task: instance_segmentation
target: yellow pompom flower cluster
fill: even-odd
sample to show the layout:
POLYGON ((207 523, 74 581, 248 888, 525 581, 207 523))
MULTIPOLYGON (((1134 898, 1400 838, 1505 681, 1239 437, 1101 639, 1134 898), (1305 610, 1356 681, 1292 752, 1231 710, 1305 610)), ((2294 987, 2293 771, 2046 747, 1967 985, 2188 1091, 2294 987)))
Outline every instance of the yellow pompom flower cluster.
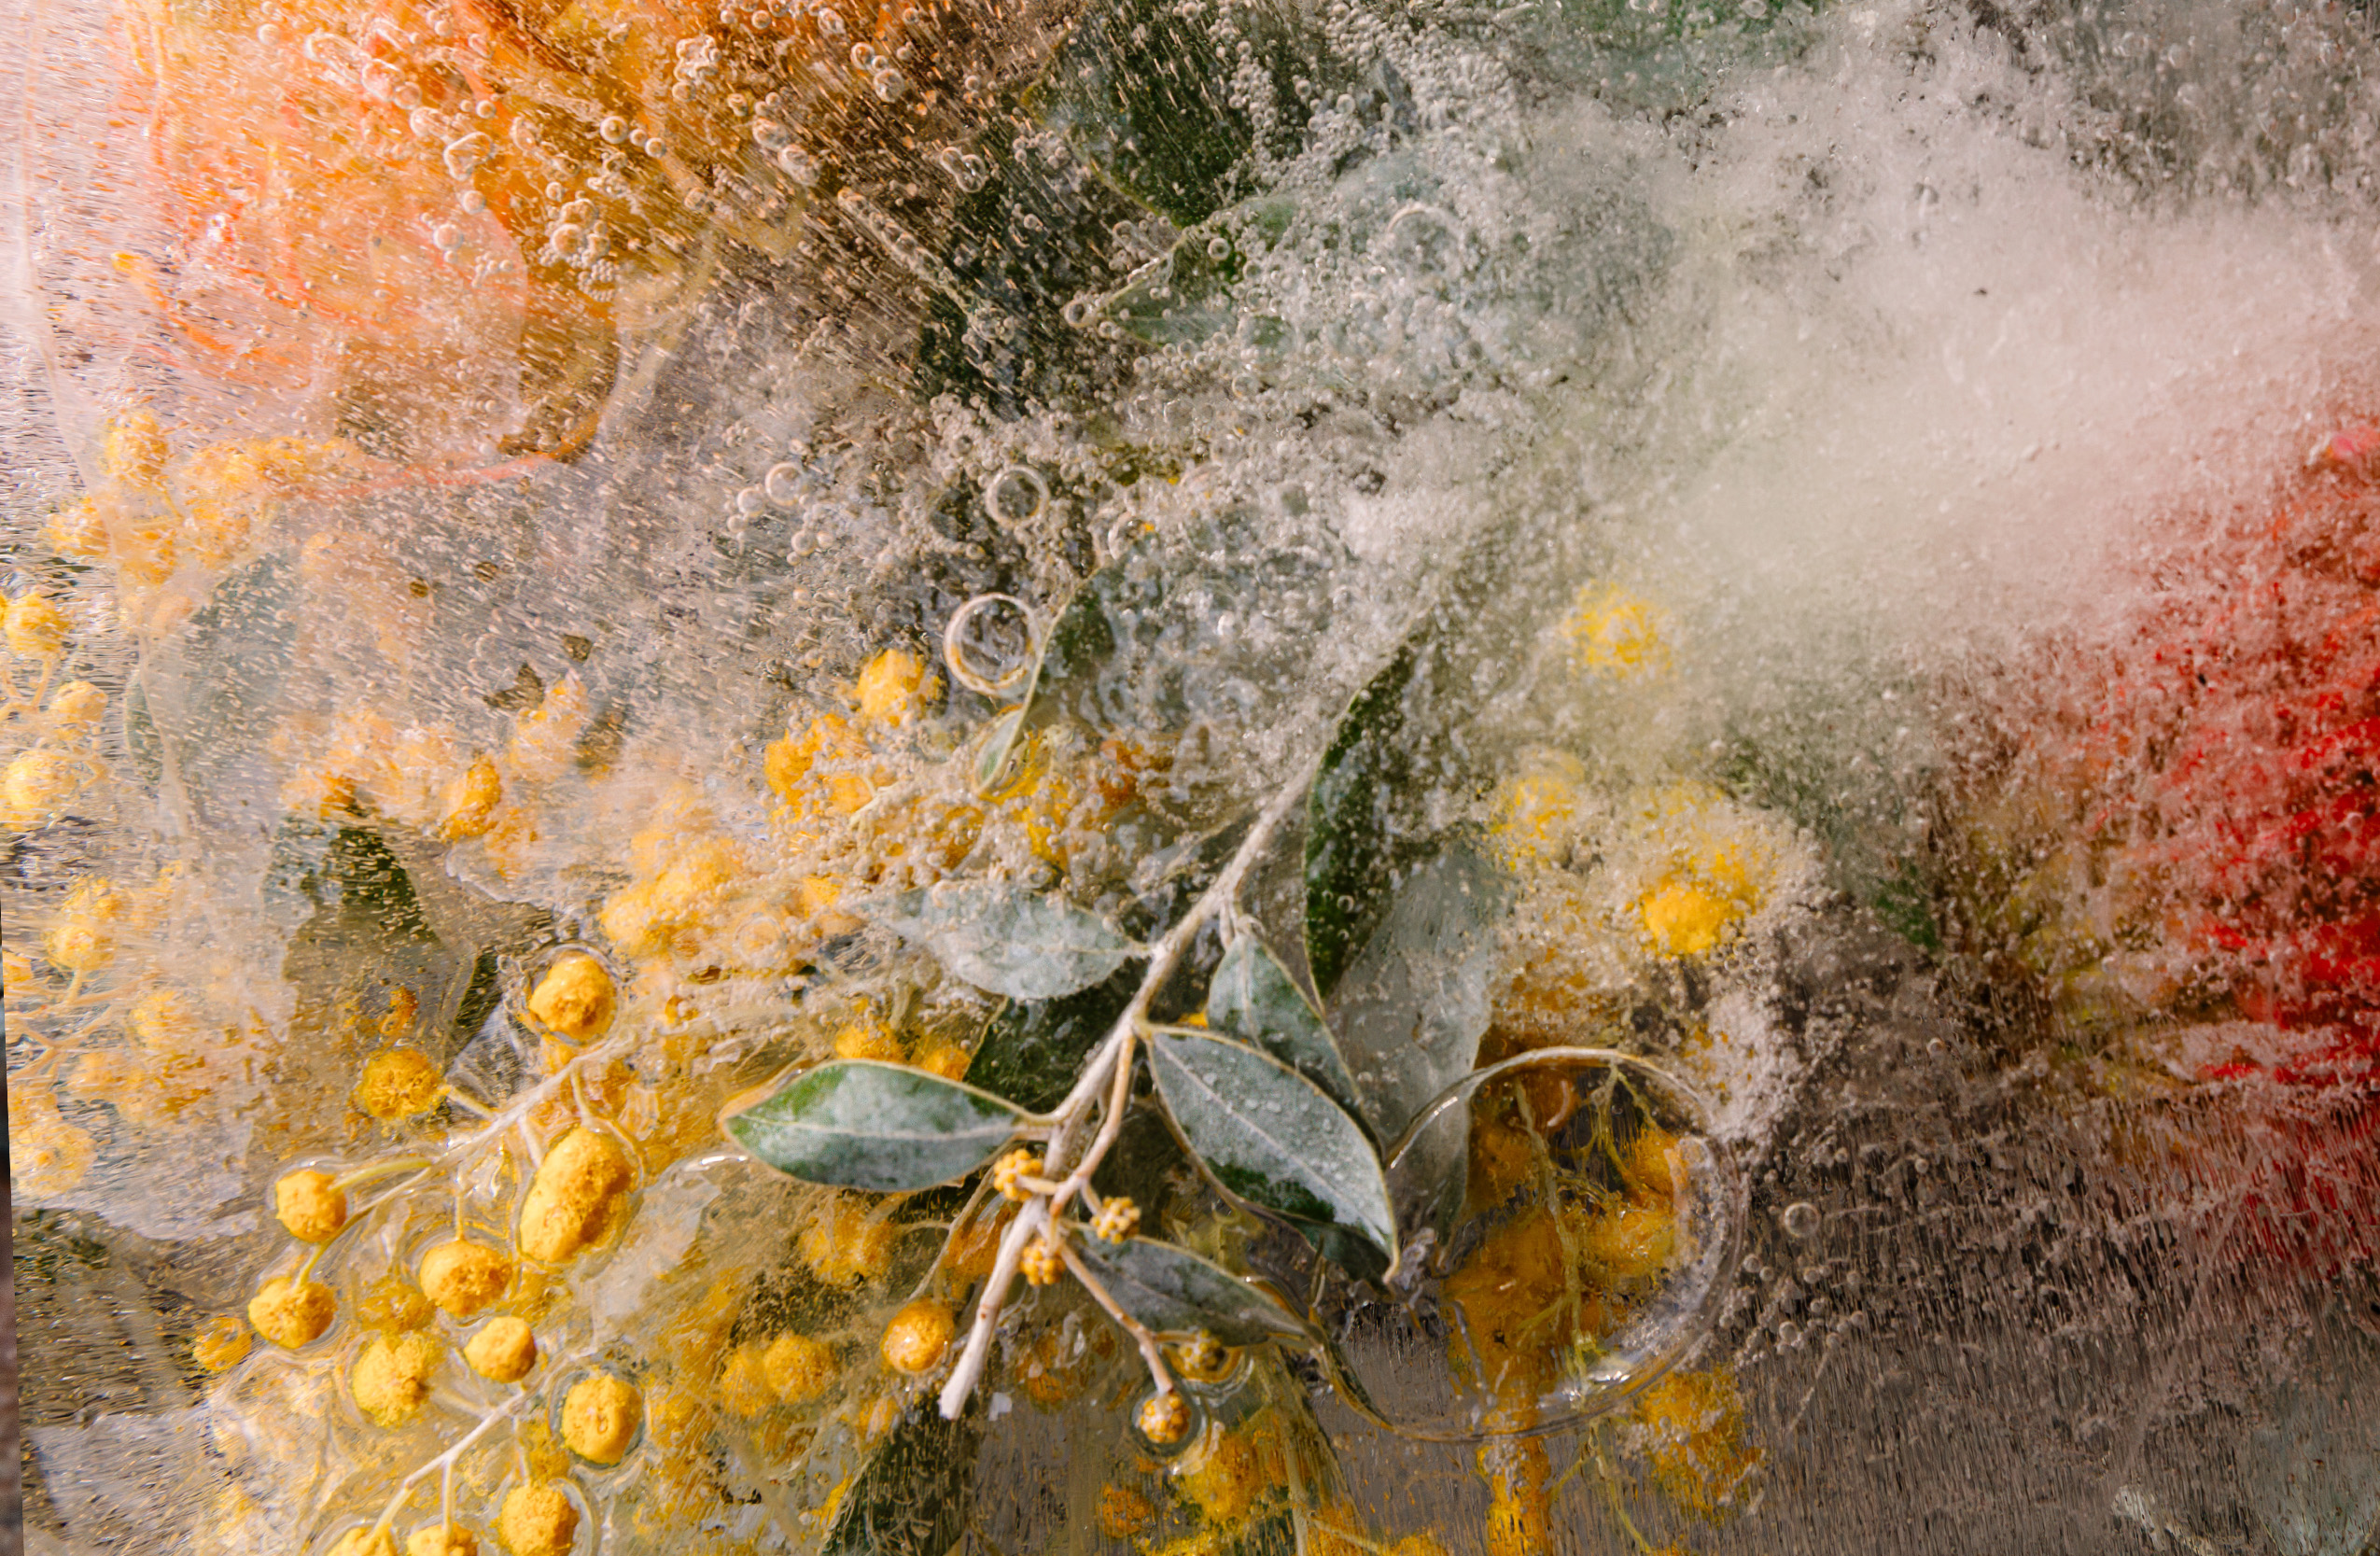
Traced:
POLYGON ((354 481, 365 467, 354 447, 343 440, 311 441, 290 437, 236 439, 199 445, 177 457, 171 439, 154 413, 141 407, 118 415, 104 430, 99 454, 101 479, 79 504, 54 514, 47 529, 50 545, 63 556, 114 564, 129 624, 157 629, 169 625, 198 602, 198 592, 175 595, 163 587, 182 569, 219 575, 267 538, 288 502, 354 481))
POLYGON ((1560 630, 1569 646, 1572 662, 1581 671, 1617 680, 1666 670, 1671 662, 1660 612, 1651 601, 1606 582, 1588 583, 1580 588, 1560 630))

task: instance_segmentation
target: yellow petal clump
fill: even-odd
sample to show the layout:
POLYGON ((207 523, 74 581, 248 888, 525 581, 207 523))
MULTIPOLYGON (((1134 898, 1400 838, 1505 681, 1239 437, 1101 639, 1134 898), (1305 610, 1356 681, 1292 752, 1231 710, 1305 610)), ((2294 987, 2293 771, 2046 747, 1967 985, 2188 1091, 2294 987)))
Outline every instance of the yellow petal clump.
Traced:
POLYGON ((516 1245, 525 1256, 548 1264, 563 1262, 609 1239, 623 1224, 634 1174, 627 1158, 609 1136, 581 1127, 571 1129, 546 1153, 525 1199, 516 1245))

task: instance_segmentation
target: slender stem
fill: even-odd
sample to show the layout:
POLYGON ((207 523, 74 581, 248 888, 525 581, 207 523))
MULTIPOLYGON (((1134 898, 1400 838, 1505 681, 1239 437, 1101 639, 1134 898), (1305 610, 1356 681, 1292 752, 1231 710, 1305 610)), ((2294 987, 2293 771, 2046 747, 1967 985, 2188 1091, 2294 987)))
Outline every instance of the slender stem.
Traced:
POLYGON ((334 1178, 329 1187, 343 1191, 382 1178, 427 1169, 436 1164, 431 1157, 413 1156, 384 1160, 352 1170, 334 1178))
POLYGON ((1133 1051, 1138 1032, 1127 1028, 1119 1034, 1117 1060, 1113 1067, 1112 1089, 1099 1133, 1082 1161, 1051 1196, 1051 1213, 1054 1218, 1061 1214, 1074 1196, 1087 1190, 1091 1174, 1113 1144, 1120 1131, 1129 1100, 1133 1051))
POLYGON ((521 1410, 527 1402, 539 1396, 524 1391, 496 1409, 486 1414, 473 1429, 437 1456, 418 1466, 401 1479, 374 1524, 375 1531, 387 1529, 413 1486, 430 1473, 449 1471, 457 1458, 477 1440, 521 1410))
POLYGON ((960 1356, 940 1396, 939 1409, 945 1419, 957 1420, 985 1367, 999 1313, 1017 1270, 1028 1239, 1039 1230, 1045 1218, 1045 1201, 1037 1199, 1020 1210, 1004 1235, 960 1356))
MULTIPOLYGON (((1199 932, 1235 899, 1241 883, 1280 826, 1303 797, 1311 776, 1311 768, 1276 794, 1225 868, 1184 916, 1151 947, 1147 968, 1138 989, 1064 1100, 1051 1114, 1044 1173, 1069 1173, 1047 1194, 1037 1193, 1006 1233, 961 1353, 938 1399, 943 1417, 956 1420, 981 1377, 988 1356, 993 1329, 1012 1284, 1028 1238, 1046 1225, 1085 1184, 1119 1134, 1128 1091, 1132 1045, 1148 1027, 1148 1006, 1183 959, 1199 932), (1073 1153, 1093 1108, 1103 1100, 1110 1104, 1099 1132, 1078 1160, 1073 1153)), ((1170 1387, 1160 1356, 1152 1370, 1170 1387)))
POLYGON ((1071 1242, 1061 1241, 1058 1248, 1068 1269, 1111 1318, 1132 1338, 1149 1369, 1159 1395, 1173 1393, 1176 1385, 1162 1353, 1162 1349, 1154 1334, 1125 1311, 1080 1257, 1071 1242))
POLYGON ((574 1056, 542 1082, 523 1093, 499 1112, 495 1113, 482 1128, 454 1140, 436 1159, 445 1161, 468 1156, 481 1145, 516 1125, 525 1123, 530 1114, 570 1082, 581 1066, 595 1062, 607 1062, 627 1052, 637 1040, 638 1033, 623 1031, 574 1056))

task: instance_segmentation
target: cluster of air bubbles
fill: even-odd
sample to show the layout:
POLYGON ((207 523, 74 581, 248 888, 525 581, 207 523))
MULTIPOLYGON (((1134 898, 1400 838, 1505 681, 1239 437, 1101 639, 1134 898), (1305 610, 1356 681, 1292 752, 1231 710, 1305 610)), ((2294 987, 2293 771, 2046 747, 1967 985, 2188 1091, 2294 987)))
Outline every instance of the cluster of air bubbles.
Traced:
POLYGON ((1009 466, 997 472, 984 486, 985 508, 996 521, 1010 525, 1027 524, 1040 517, 1047 506, 1050 495, 1046 480, 1034 469, 1022 464, 1009 466))
POLYGON ((982 189, 988 180, 989 172, 988 164, 983 157, 959 147, 945 147, 937 155, 936 161, 962 190, 971 193, 982 189))
POLYGON ((799 146, 788 145, 777 153, 777 164, 785 175, 798 184, 807 186, 816 182, 820 171, 819 160, 811 151, 799 146))
POLYGON ((690 100, 693 91, 708 82, 718 70, 719 53, 717 41, 707 34, 700 34, 679 41, 676 46, 676 81, 671 90, 673 99, 682 103, 690 100))
POLYGON ((797 562, 826 549, 839 533, 857 533, 858 520, 837 502, 820 501, 808 505, 802 523, 790 534, 788 560, 797 562))

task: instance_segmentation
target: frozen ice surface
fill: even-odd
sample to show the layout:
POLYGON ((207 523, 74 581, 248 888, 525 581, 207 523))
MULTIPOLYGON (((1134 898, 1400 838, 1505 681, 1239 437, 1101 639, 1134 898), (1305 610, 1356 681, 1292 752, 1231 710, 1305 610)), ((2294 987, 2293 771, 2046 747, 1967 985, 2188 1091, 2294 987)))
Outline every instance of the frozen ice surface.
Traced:
MULTIPOLYGON (((545 252, 447 188, 462 135, 394 160, 437 197, 344 237, 393 283, 357 295, 341 263, 291 287, 257 257, 289 237, 303 263, 325 237, 246 188, 157 170, 119 18, 31 5, 2 370, 7 592, 64 599, 77 634, 76 673, 110 697, 89 752, 111 777, 7 832, 6 949, 33 969, 76 881, 153 891, 90 1034, 64 1007, 8 1013, 13 1122, 57 1091, 92 1164, 72 1183, 21 1186, 16 1253, 34 1549, 301 1548, 355 1515, 377 1441, 343 1417, 231 1446, 261 1363, 211 1371, 199 1347, 209 1321, 237 1314, 280 1246, 263 1212, 287 1164, 363 1148, 346 1100, 394 989, 472 1105, 539 1107, 539 1038, 497 996, 542 946, 611 934, 599 910, 646 871, 631 839, 693 858, 693 842, 788 878, 826 868, 781 837, 767 744, 842 702, 845 686, 889 641, 932 651, 943 622, 994 589, 1045 624, 1094 567, 1145 542, 1171 593, 1132 597, 1113 617, 1131 652, 1085 695, 1191 731, 1173 750, 1169 805, 1200 826, 1302 766, 1379 663, 1454 586, 1482 749, 1584 751, 1599 804, 1552 904, 1604 937, 1574 948, 1602 1033, 1672 1061, 1711 1099, 1749 1188, 1746 1256, 1691 1367, 1725 1367, 1763 1461, 1746 1502, 1703 1519, 1655 1495, 1627 1422, 1552 1439, 1561 1549, 1619 1550, 1596 1451, 1618 1462, 1653 1546, 1749 1553, 2179 1550, 2358 1556, 2380 1537, 2380 1199, 2371 1112, 2373 853, 2343 847, 2244 878, 2229 861, 2122 851, 2194 816, 2264 815, 2262 801, 2134 786, 2187 728, 2215 748, 2276 751, 2313 715, 2226 668, 2331 654, 2350 840, 2374 812, 2367 527, 2345 558, 2258 538, 2347 478, 2306 453, 2374 412, 2380 72, 2363 6, 2256 3, 1332 6, 1183 8, 1199 27, 1261 14, 1282 51, 1233 57, 1259 126, 1239 173, 1194 210, 1102 133, 1073 97, 926 175, 836 163, 837 199, 781 232, 735 202, 809 187, 780 147, 697 203, 670 272, 603 278, 619 354, 583 457, 503 457, 497 437, 561 414, 515 371, 519 268, 545 252), (85 490, 104 490, 103 427, 148 405, 182 447, 338 441, 337 470, 291 477, 221 555, 63 557, 45 537, 85 490), (1758 905, 1719 955, 1648 959, 1635 924, 1681 849, 1643 819, 1683 776, 1760 815, 1758 905), (1558 694, 1556 630, 1588 579, 1653 603, 1668 657, 1657 696, 1624 676, 1558 694), (153 982, 188 990, 208 1014, 204 1086, 141 1056, 132 1007, 153 982), (2221 636, 2235 578, 2301 635, 2237 634, 2110 712, 2108 666, 2221 636), (439 835, 473 752, 502 752, 535 817, 439 835), (370 842, 319 820, 331 756, 389 745, 370 842), (2258 916, 2344 902, 2345 940, 2277 943, 2249 972, 2226 949, 2258 916), (450 311, 391 359, 374 310, 450 311), (116 1079, 73 1069, 74 1043, 151 1067, 116 1079), (2221 682, 2207 726, 2157 722, 2221 682), (1011 508, 1001 472, 1022 467, 1044 488, 1011 508)), ((714 1275, 770 1292, 815 1206, 697 1157, 641 1183, 637 1219, 574 1295, 574 1356, 672 1343, 714 1359, 769 1338, 759 1317, 686 1340, 714 1275)), ((1100 1547, 1094 1511, 1122 1424, 1105 1406, 983 1422, 975 1549, 1100 1547)), ((1480 1549, 1489 1494, 1471 1451, 1397 1441, 1328 1398, 1320 1407, 1353 1499, 1380 1528, 1480 1549)), ((787 1035, 805 989, 856 986, 903 953, 846 931, 805 971, 744 977, 725 951, 688 989, 714 1089, 834 1032, 787 1035)), ((809 1541, 854 1437, 715 1440, 735 1506, 702 1535, 772 1549, 809 1541)), ((1424 1046, 1491 1025, 1478 964, 1394 969, 1446 994, 1424 1046)), ((606 1549, 697 1549, 640 1522, 642 1482, 602 1481, 606 1549)), ((984 846, 1000 870, 1039 882, 1051 866, 1023 827, 984 846)), ((1129 864, 1132 836, 1082 839, 1073 860, 1129 864)), ((554 257, 594 242, 582 219, 539 228, 554 257)), ((658 1040, 615 1084, 623 1097, 669 1062, 658 1040)), ((1401 1108, 1447 1077, 1384 1080, 1401 1108)))

